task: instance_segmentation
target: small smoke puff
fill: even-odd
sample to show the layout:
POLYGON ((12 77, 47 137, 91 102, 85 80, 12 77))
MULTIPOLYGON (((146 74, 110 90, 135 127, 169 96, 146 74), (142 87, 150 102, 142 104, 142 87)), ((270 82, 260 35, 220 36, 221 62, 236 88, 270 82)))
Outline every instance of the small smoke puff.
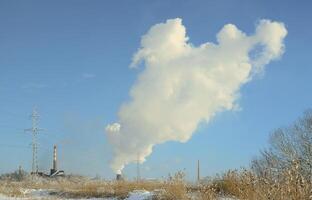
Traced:
POLYGON ((116 123, 113 124, 105 126, 107 127, 105 128, 106 132, 110 133, 114 133, 119 132, 120 128, 120 124, 116 123))
POLYGON ((186 31, 181 19, 171 19, 163 23, 154 25, 141 39, 141 47, 134 56, 130 67, 135 67, 142 61, 145 67, 138 77, 130 92, 131 100, 122 105, 118 113, 119 123, 106 126, 106 132, 115 134, 108 134, 108 138, 114 149, 114 158, 111 164, 112 169, 116 172, 123 169, 125 165, 138 160, 142 162, 151 154, 154 146, 169 141, 187 142, 191 137, 200 122, 207 122, 218 112, 226 110, 236 110, 239 106, 237 100, 240 95, 239 91, 241 86, 251 80, 256 73, 261 72, 265 64, 281 56, 284 51, 283 41, 286 35, 287 31, 282 23, 262 19, 257 26, 256 31, 253 35, 248 36, 232 24, 225 25, 217 35, 218 44, 208 43, 201 44, 197 47, 188 42, 186 31), (254 53, 255 48, 258 52, 254 53))

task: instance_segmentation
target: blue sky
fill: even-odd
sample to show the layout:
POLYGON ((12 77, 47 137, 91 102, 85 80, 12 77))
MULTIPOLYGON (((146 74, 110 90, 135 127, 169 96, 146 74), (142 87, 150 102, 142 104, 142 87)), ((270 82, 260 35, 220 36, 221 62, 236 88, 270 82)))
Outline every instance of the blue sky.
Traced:
MULTIPOLYGON (((39 154, 40 168, 47 171, 50 167, 53 143, 59 146, 60 165, 67 173, 77 173, 93 176, 97 174, 109 178, 115 177, 109 166, 112 151, 104 135, 104 129, 107 124, 115 121, 120 104, 129 98, 128 93, 140 70, 129 68, 132 56, 140 46, 140 39, 152 25, 177 17, 182 18, 191 42, 195 45, 208 41, 216 42, 215 34, 226 24, 231 22, 246 33, 252 33, 258 20, 265 18, 285 23, 288 33, 285 41, 286 51, 280 60, 274 61, 267 66, 264 74, 242 87, 239 102, 241 110, 220 113, 208 124, 201 124, 191 140, 186 143, 169 142, 155 147, 152 154, 142 166, 142 175, 146 177, 161 177, 178 170, 185 170, 190 180, 195 174, 196 160, 201 159, 202 175, 212 175, 230 168, 236 168, 249 165, 250 160, 260 152, 267 144, 269 134, 276 128, 286 126, 295 120, 307 109, 312 107, 312 87, 311 78, 312 70, 309 57, 312 42, 311 13, 312 3, 308 1, 249 1, 222 0, 216 1, 99 1, 76 0, 56 1, 9 1, 1 0, 0 6, 0 173, 11 171, 21 165, 28 171, 31 167, 31 136, 22 130, 31 126, 29 116, 33 107, 37 107, 40 114, 40 126, 46 130, 39 136, 40 145, 39 154)), ((124 173, 131 178, 136 172, 135 165, 128 165, 124 173)))

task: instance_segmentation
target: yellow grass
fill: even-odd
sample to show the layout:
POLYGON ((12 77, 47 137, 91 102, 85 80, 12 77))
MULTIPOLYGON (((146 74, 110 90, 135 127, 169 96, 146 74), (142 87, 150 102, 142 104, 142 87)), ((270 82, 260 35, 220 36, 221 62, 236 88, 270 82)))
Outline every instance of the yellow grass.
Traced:
POLYGON ((194 185, 187 184, 184 180, 183 174, 178 173, 166 181, 112 181, 92 180, 80 177, 60 178, 54 179, 44 178, 27 178, 22 181, 0 180, 0 193, 10 196, 18 197, 24 195, 21 189, 49 189, 55 192, 56 196, 75 198, 106 197, 116 197, 120 199, 126 198, 132 190, 141 190, 154 191, 155 195, 153 199, 166 200, 186 200, 190 199, 190 193, 199 200, 211 200, 216 199, 221 196, 236 198, 242 200, 266 200, 270 199, 279 200, 305 200, 312 199, 312 189, 311 180, 309 180, 300 173, 298 163, 294 162, 290 169, 286 169, 281 172, 278 177, 272 175, 269 172, 261 177, 256 175, 251 170, 231 171, 224 174, 220 177, 208 182, 194 185))

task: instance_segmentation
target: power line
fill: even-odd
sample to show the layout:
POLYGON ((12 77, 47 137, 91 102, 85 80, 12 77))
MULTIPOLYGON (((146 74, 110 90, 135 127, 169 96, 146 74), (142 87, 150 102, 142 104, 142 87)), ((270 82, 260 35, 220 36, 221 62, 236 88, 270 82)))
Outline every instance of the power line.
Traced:
POLYGON ((0 148, 4 147, 13 148, 23 148, 27 149, 31 147, 22 145, 8 144, 1 144, 0 142, 0 148))
POLYGON ((9 117, 16 117, 20 118, 23 116, 19 113, 11 111, 13 110, 7 110, 2 108, 0 109, 1 113, 5 112, 7 114, 4 116, 9 117))

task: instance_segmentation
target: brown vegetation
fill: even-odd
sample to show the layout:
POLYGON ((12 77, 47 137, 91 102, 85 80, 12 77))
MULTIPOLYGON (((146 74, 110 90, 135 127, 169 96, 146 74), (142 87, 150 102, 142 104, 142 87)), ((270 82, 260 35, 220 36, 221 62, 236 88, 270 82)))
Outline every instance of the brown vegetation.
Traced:
POLYGON ((109 181, 91 180, 83 178, 72 178, 46 179, 36 178, 35 180, 30 178, 22 181, 12 181, 4 180, 0 181, 0 193, 10 196, 19 197, 28 196, 22 191, 26 189, 50 189, 51 195, 71 198, 110 197, 118 197, 120 200, 126 198, 131 191, 140 190, 155 191, 154 199, 167 200, 184 200, 191 199, 191 195, 197 199, 202 200, 212 200, 222 196, 237 198, 237 199, 260 200, 274 199, 277 200, 301 200, 312 199, 311 192, 311 185, 310 181, 305 179, 299 172, 299 163, 295 161, 291 168, 286 170, 281 174, 279 180, 268 174, 265 176, 259 176, 250 170, 230 171, 224 174, 219 178, 203 183, 196 185, 187 184, 184 180, 179 177, 183 176, 178 172, 172 179, 163 182, 153 181, 135 181, 131 182, 127 181, 109 181))

